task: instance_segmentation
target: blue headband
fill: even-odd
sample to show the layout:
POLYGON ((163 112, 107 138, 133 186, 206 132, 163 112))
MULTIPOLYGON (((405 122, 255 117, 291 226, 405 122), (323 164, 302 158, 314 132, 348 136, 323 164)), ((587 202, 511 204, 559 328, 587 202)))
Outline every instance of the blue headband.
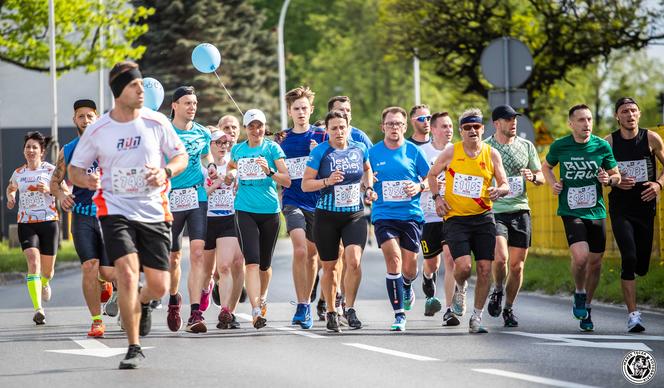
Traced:
POLYGON ((483 124, 482 119, 481 117, 477 116, 469 116, 460 120, 460 126, 470 123, 476 123, 483 124))

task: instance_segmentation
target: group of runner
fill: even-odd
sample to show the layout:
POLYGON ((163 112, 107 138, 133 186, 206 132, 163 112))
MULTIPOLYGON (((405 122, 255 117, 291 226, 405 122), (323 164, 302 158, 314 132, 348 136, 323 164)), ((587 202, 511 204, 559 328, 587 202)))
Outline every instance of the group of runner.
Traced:
POLYGON ((394 314, 393 331, 406 331, 406 315, 415 301, 413 284, 420 271, 417 258, 421 246, 424 258, 422 269, 426 316, 443 310, 443 326, 457 326, 466 310, 466 289, 474 256, 477 274, 473 311, 469 320, 469 333, 486 333, 481 317, 488 297, 488 314, 503 317, 505 327, 519 326, 513 308, 520 287, 532 232, 526 185, 548 183, 559 198, 558 214, 562 217, 572 257, 572 273, 576 286, 572 311, 582 330, 594 330, 590 314, 605 245, 605 210, 601 185, 611 186, 609 213, 622 258, 623 290, 628 309, 628 330, 635 333, 645 329, 636 306, 635 275, 646 275, 652 246, 655 200, 664 182, 664 175, 655 176, 656 158, 664 164, 663 142, 657 134, 638 127, 640 109, 632 98, 621 98, 614 107, 619 129, 603 140, 592 134, 592 114, 586 105, 573 106, 569 113, 570 135, 554 141, 542 166, 533 143, 517 136, 518 113, 508 105, 494 108, 491 117, 496 133, 483 141, 484 118, 480 109, 470 108, 459 116, 460 141, 452 144, 454 125, 448 112, 431 112, 427 105, 416 105, 408 112, 397 106, 382 111, 380 128, 385 138, 373 145, 364 132, 351 126, 351 99, 340 95, 329 100, 323 126, 310 125, 315 94, 307 87, 294 88, 284 97, 294 126, 279 132, 270 140, 264 112, 250 108, 241 118, 247 140, 238 143, 239 121, 232 115, 223 116, 216 126, 205 127, 194 121, 198 101, 193 86, 178 87, 172 97, 170 118, 143 107, 142 76, 135 62, 120 62, 110 70, 109 83, 115 99, 114 109, 100 117, 92 100, 78 100, 74 105, 74 121, 80 136, 62 148, 55 167, 42 160, 49 140, 37 132, 26 135, 24 150, 26 164, 14 171, 7 189, 8 207, 13 208, 19 191, 19 236, 28 264, 27 286, 35 310, 34 323, 46 323, 42 301, 49 301, 59 232, 56 199, 72 216, 72 234, 83 272, 83 293, 92 318, 90 337, 104 336, 100 303, 109 317, 119 314, 130 347, 120 369, 138 368, 144 358, 138 337, 150 333, 152 308, 168 293, 167 325, 172 332, 184 326, 179 289, 182 233, 188 227, 190 268, 187 284, 191 309, 185 330, 198 334, 208 331, 203 315, 213 298, 220 307, 217 329, 239 328, 235 313, 244 286, 251 308, 253 326, 258 329, 267 325, 267 304, 272 258, 283 214, 293 247, 292 271, 297 304, 292 323, 306 330, 313 326, 312 300, 320 277, 319 317, 326 319, 327 331, 338 332, 343 324, 354 330, 362 328, 355 302, 362 276, 361 259, 368 236, 364 208, 371 205, 371 222, 386 264, 386 289, 394 314), (435 294, 441 254, 444 268, 444 303, 435 294), (409 120, 415 132, 406 139, 409 120), (552 172, 560 163, 560 180, 552 172), (63 182, 67 172, 73 191, 63 182))

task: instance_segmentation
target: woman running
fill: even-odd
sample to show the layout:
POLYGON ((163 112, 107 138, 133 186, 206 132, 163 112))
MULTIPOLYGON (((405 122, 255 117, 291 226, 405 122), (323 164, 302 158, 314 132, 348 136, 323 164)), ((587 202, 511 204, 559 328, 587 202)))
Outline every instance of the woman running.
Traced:
MULTIPOLYGON (((329 140, 322 143, 313 149, 303 177, 302 189, 307 192, 321 190, 321 195, 316 206, 314 228, 315 241, 323 267, 323 274, 321 288, 326 300, 330 301, 335 300, 339 285, 337 279, 337 262, 339 258, 339 243, 343 241, 343 260, 345 271, 346 318, 350 329, 359 329, 362 325, 357 316, 354 304, 361 279, 360 259, 367 240, 367 230, 361 193, 363 184, 365 191, 365 195, 369 201, 376 199, 376 195, 373 191, 373 177, 368 159, 368 151, 365 145, 348 139, 350 128, 347 115, 339 110, 327 113, 325 120, 329 140)), ((333 303, 327 303, 327 331, 339 332, 339 318, 333 303)))
POLYGON ((245 278, 247 292, 252 308, 253 326, 257 329, 266 326, 267 295, 271 274, 271 260, 278 236, 280 224, 279 214, 281 209, 276 184, 289 188, 291 181, 285 163, 285 154, 278 144, 266 138, 266 118, 264 113, 257 109, 251 109, 244 114, 243 125, 247 132, 247 140, 235 145, 231 151, 231 160, 228 165, 225 183, 229 185, 237 178, 238 189, 234 203, 242 253, 245 258, 246 273, 245 278))
MULTIPOLYGON (((55 166, 42 160, 50 138, 46 138, 39 132, 30 132, 25 137, 23 152, 27 163, 15 170, 11 177, 6 191, 8 200, 7 205, 8 209, 13 209, 16 204, 16 193, 19 192, 18 225, 18 234, 22 249, 26 257, 28 272, 26 279, 29 293, 35 312, 32 320, 38 325, 45 324, 45 314, 41 302, 51 300, 51 289, 49 282, 53 277, 59 236, 58 219, 54 197, 50 193, 50 180, 55 166)), ((63 190, 68 190, 63 183, 63 190)))

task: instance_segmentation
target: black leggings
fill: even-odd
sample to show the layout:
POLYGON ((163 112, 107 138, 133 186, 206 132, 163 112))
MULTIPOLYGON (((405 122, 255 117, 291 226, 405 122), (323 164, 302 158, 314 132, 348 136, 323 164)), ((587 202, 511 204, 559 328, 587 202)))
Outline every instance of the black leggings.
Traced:
POLYGON ((635 280, 635 274, 642 276, 646 275, 648 271, 653 241, 654 225, 654 214, 645 213, 639 216, 620 214, 615 214, 615 212, 610 212, 613 233, 621 254, 622 264, 621 275, 621 279, 626 280, 635 280))
POLYGON ((239 240, 242 252, 245 258, 245 264, 259 264, 260 271, 266 271, 270 268, 272 257, 278 236, 280 227, 280 218, 278 213, 270 214, 265 214, 253 213, 242 211, 236 211, 236 218, 239 234, 239 240))

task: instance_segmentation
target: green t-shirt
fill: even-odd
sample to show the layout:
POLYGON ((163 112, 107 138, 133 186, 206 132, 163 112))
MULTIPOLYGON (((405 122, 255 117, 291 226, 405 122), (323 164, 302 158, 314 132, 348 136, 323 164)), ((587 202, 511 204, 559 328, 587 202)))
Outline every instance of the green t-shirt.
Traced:
POLYGON ((559 196, 557 215, 562 216, 569 216, 587 219, 606 219, 606 210, 602 192, 602 188, 597 178, 600 167, 608 170, 616 167, 617 163, 608 142, 592 134, 587 143, 577 143, 571 134, 555 141, 551 146, 546 158, 549 165, 554 166, 560 162, 560 177, 563 182, 563 189, 559 196))
POLYGON ((508 195, 493 202, 493 209, 495 213, 508 213, 523 210, 529 210, 528 199, 526 191, 526 181, 521 174, 521 169, 541 170, 541 164, 536 150, 532 142, 517 136, 512 144, 502 144, 497 141, 493 135, 484 141, 500 153, 510 187, 510 191, 508 195))

